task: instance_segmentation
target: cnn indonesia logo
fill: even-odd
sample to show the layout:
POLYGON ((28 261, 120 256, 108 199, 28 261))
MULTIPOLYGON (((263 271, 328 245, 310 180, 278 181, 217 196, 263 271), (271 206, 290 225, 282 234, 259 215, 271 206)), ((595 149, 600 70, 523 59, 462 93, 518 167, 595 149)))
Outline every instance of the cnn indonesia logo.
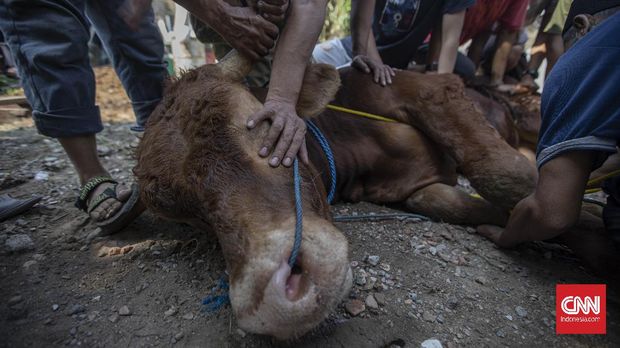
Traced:
POLYGON ((606 334, 606 284, 558 284, 556 287, 556 334, 606 334))

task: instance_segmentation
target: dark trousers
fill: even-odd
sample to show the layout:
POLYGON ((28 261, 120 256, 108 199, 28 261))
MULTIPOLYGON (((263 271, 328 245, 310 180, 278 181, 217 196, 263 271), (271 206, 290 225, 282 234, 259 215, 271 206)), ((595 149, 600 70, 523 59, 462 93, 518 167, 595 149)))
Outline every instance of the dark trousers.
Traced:
POLYGON ((132 31, 116 13, 123 0, 5 0, 0 2, 0 29, 5 36, 22 79, 22 84, 27 98, 32 107, 36 126, 41 134, 52 137, 67 137, 97 133, 103 129, 99 110, 95 103, 95 77, 89 62, 88 43, 90 37, 89 26, 94 27, 132 103, 136 119, 136 130, 143 130, 149 116, 161 98, 166 71, 163 59, 163 42, 151 11, 143 18, 138 31, 132 31))

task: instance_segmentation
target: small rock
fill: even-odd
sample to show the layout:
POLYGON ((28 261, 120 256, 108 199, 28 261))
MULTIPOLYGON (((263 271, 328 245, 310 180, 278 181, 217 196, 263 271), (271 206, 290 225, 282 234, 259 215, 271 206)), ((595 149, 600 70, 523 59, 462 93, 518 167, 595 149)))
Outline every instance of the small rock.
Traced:
POLYGON ((355 283, 358 285, 362 286, 366 284, 367 282, 367 276, 366 272, 362 269, 359 269, 355 274, 355 283))
POLYGON ((381 293, 377 293, 373 295, 377 303, 381 306, 385 306, 387 302, 385 295, 381 293))
POLYGON ((378 304, 376 300, 372 294, 371 294, 366 297, 365 302, 366 307, 373 309, 378 309, 378 304))
POLYGON ((167 317, 175 315, 177 313, 177 309, 173 306, 164 312, 165 317, 167 317))
POLYGON ((363 312, 365 310, 365 306, 363 302, 357 299, 356 299, 348 301, 345 305, 345 308, 348 313, 352 316, 356 316, 363 312))
POLYGON ((475 278, 475 282, 480 283, 478 284, 485 285, 487 283, 487 279, 485 277, 481 276, 475 278))
POLYGON ((380 260, 380 256, 376 255, 375 255, 368 256, 367 261, 367 262, 373 266, 377 266, 379 264, 380 260))
POLYGON ((515 309, 515 313, 516 312, 518 316, 523 318, 527 317, 528 312, 522 307, 521 306, 517 306, 515 309))
POLYGON ((429 251, 434 257, 437 253, 437 248, 433 246, 432 246, 430 248, 429 246, 429 251))
POLYGON ((391 267, 390 265, 385 263, 381 263, 379 266, 383 271, 388 272, 390 271, 391 267))
POLYGON ((72 329, 71 327, 70 334, 71 336, 75 336, 77 333, 77 328, 73 327, 72 329))
POLYGON ((496 331, 496 336, 502 338, 504 338, 506 336, 506 332, 505 334, 504 330, 500 329, 496 331))
POLYGON ((59 309, 59 305, 57 304, 53 304, 52 306, 52 310, 55 311, 57 311, 59 309))
POLYGON ((23 301, 23 297, 21 295, 17 295, 12 297, 11 297, 8 302, 8 305, 11 306, 12 306, 23 301))
POLYGON ((49 179, 49 173, 45 171, 40 171, 35 174, 34 179, 36 181, 45 181, 49 179))
POLYGON ((182 331, 178 333, 174 336, 175 340, 179 341, 184 337, 184 333, 182 331))
POLYGON ((512 321, 513 319, 514 318, 510 315, 507 315, 505 316, 507 320, 512 321))
POLYGON ((119 308, 118 313, 119 315, 124 316, 130 316, 132 313, 128 306, 124 305, 123 306, 119 308))
POLYGON ((186 320, 190 320, 194 319, 194 314, 192 313, 187 313, 182 316, 182 318, 186 320))
POLYGON ((101 295, 99 295, 94 297, 90 300, 93 302, 99 302, 101 298, 101 295))
POLYGON ((78 304, 75 304, 69 309, 68 314, 70 316, 76 314, 84 313, 85 309, 82 305, 78 304))
POLYGON ((435 322, 436 320, 436 315, 435 315, 429 311, 424 311, 423 316, 422 314, 423 320, 424 320, 428 322, 435 322))
POLYGON ((114 323, 118 322, 119 318, 119 315, 117 314, 113 314, 107 319, 111 322, 114 323))
POLYGON ((40 254, 39 253, 32 255, 32 258, 36 261, 42 261, 46 259, 44 258, 46 258, 44 254, 40 254))
POLYGON ((421 343, 421 348, 443 348, 443 347, 440 341, 436 339, 427 339, 421 343))
POLYGON ((24 234, 16 234, 8 237, 5 242, 5 246, 9 252, 21 252, 35 249, 34 248, 34 244, 32 240, 28 235, 24 234))
POLYGON ((448 301, 447 305, 449 309, 454 310, 457 308, 459 303, 457 298, 453 297, 451 298, 449 298, 448 301))
POLYGON ((242 337, 243 339, 246 335, 246 334, 243 330, 239 329, 236 330, 236 331, 238 335, 242 337))
POLYGON ((54 321, 50 318, 48 318, 44 320, 43 323, 45 325, 51 325, 53 322, 54 321))
POLYGON ((38 264, 38 262, 34 260, 29 260, 24 263, 22 267, 26 270, 28 271, 29 270, 38 264))
POLYGON ((443 324, 445 320, 443 316, 444 315, 438 314, 440 315, 437 315, 436 321, 441 324, 443 324))

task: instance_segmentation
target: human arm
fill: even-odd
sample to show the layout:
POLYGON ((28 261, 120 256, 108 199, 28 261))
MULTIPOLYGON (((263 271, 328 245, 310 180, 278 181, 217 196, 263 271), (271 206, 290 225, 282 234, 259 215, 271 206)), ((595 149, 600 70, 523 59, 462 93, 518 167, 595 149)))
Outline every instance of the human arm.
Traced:
POLYGON ((375 0, 352 0, 351 7, 351 29, 353 57, 352 65, 356 68, 367 73, 372 73, 374 78, 375 83, 379 83, 384 86, 391 83, 391 77, 395 75, 392 68, 384 64, 379 54, 372 29, 372 23, 375 4, 375 0))
POLYGON ((452 14, 448 13, 443 15, 441 34, 441 45, 438 64, 438 74, 453 73, 456 62, 460 37, 465 18, 465 10, 452 14))
MULTIPOLYGON (((251 59, 256 60, 268 54, 270 49, 274 46, 279 31, 276 25, 262 16, 256 13, 254 9, 247 7, 239 7, 231 6, 223 0, 175 0, 175 2, 182 6, 199 19, 207 24, 219 34, 223 37, 225 41, 242 54, 251 59)), ((272 3, 278 0, 266 0, 272 3)))
POLYGON ((259 156, 266 157, 271 154, 269 165, 276 167, 281 163, 286 166, 290 166, 298 153, 303 162, 308 163, 308 157, 305 145, 305 135, 306 127, 304 121, 298 116, 295 108, 301 87, 306 67, 310 59, 311 53, 321 31, 325 16, 327 0, 298 0, 290 2, 290 10, 285 27, 282 31, 274 56, 270 85, 263 109, 248 118, 248 127, 253 128, 264 120, 271 120, 271 126, 259 152, 259 156))

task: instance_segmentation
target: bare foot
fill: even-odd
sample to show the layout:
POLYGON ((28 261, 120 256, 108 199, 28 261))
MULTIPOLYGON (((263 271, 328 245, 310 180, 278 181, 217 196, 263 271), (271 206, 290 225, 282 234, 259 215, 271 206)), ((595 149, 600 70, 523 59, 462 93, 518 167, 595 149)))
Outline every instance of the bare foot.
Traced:
POLYGON ((510 248, 515 246, 519 243, 512 241, 506 240, 504 231, 505 232, 504 228, 492 225, 481 225, 477 227, 477 232, 481 235, 489 239, 499 246, 505 248, 510 248))
MULTIPOLYGON (((100 222, 110 218, 117 212, 119 211, 123 204, 128 199, 131 194, 131 189, 124 184, 119 183, 116 188, 117 199, 111 197, 105 200, 89 213, 90 217, 96 222, 100 222)), ((87 200, 87 205, 90 205, 93 200, 108 188, 113 188, 115 184, 106 182, 99 185, 92 191, 87 200)))

